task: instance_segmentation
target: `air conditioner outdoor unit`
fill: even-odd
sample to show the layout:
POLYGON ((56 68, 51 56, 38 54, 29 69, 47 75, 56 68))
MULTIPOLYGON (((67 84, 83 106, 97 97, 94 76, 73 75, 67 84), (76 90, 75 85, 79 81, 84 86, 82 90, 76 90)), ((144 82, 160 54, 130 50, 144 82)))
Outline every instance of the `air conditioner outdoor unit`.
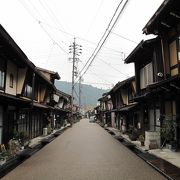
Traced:
POLYGON ((162 72, 158 72, 157 75, 159 77, 163 77, 163 73, 162 72))

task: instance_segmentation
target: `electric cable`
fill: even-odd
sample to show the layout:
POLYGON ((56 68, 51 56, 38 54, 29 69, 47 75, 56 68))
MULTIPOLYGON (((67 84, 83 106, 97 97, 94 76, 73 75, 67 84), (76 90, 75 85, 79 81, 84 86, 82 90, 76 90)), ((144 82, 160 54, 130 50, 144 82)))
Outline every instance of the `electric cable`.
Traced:
MULTIPOLYGON (((104 38, 113 20, 119 8, 123 1, 124 0, 121 0, 116 9, 107 27, 101 38, 98 43, 95 49, 90 57, 85 64, 85 65, 80 72, 80 74, 81 74, 83 70, 84 70, 86 66, 94 55, 95 58, 94 54, 96 53, 97 55, 96 50, 98 53, 100 49, 102 47, 102 44, 104 44, 105 41, 103 41, 104 38), (101 42, 102 42, 101 46, 100 44, 101 42), (100 46, 100 48, 99 47, 99 44, 100 46), (98 51, 98 47, 99 49, 99 50, 98 51)), ((107 39, 107 35, 106 38, 104 39, 107 39)))
MULTIPOLYGON (((83 76, 87 71, 92 63, 99 52, 104 44, 108 37, 115 25, 118 20, 126 5, 128 1, 129 0, 126 0, 126 1, 118 15, 113 24, 111 28, 110 29, 109 31, 108 29, 108 33, 100 46, 95 55, 93 54, 95 53, 91 54, 95 56, 93 57, 86 69, 81 75, 83 78, 83 76)), ((122 2, 121 0, 120 4, 122 2)), ((114 15, 113 16, 114 18, 114 15)))

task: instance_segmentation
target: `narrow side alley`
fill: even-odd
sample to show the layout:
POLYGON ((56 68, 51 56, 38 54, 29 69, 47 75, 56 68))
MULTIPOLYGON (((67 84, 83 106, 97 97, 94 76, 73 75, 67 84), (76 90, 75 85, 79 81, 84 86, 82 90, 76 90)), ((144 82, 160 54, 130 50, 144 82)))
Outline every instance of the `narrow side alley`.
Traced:
POLYGON ((24 179, 29 180, 35 179, 38 180, 42 179, 45 180, 52 180, 56 179, 63 180, 110 180, 131 179, 143 180, 147 179, 158 180, 165 179, 164 177, 129 150, 115 139, 108 133, 97 124, 95 123, 89 123, 88 119, 83 119, 42 149, 35 154, 15 169, 1 179, 6 180, 20 180, 24 179))

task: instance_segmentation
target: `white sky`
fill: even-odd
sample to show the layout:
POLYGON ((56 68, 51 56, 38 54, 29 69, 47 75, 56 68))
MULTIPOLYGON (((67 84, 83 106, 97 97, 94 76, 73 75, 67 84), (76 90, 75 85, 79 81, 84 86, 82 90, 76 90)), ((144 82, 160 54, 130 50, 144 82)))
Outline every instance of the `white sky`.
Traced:
MULTIPOLYGON (((76 42, 83 46, 82 54, 80 58, 79 69, 81 69, 90 56, 104 32, 120 0, 0 0, 0 21, 2 25, 25 53, 36 66, 59 72, 62 81, 71 81, 72 64, 67 60, 70 56, 60 49, 61 46, 66 52, 69 52, 69 45, 73 42, 73 38, 76 37, 76 42), (52 42, 52 37, 56 43, 52 42), (40 24, 37 22, 39 21, 43 22, 40 24)), ((142 29, 163 1, 164 0, 129 0, 127 5, 113 31, 115 33, 138 43, 137 44, 124 39, 114 34, 110 35, 105 45, 83 78, 84 78, 84 83, 103 88, 110 88, 118 82, 123 80, 135 74, 133 64, 130 65, 124 64, 123 60, 122 51, 127 56, 136 46, 142 39, 151 38, 142 34, 142 29)))

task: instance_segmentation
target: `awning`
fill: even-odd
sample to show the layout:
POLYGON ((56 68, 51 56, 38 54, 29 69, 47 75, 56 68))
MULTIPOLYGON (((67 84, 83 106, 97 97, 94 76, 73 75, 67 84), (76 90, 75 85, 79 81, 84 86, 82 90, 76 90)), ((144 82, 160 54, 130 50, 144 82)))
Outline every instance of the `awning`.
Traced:
POLYGON ((55 107, 54 110, 57 111, 62 112, 66 112, 70 113, 71 111, 71 110, 59 108, 55 107))
POLYGON ((147 87, 151 89, 152 88, 160 87, 169 83, 177 81, 178 82, 180 78, 180 74, 176 75, 167 79, 161 81, 150 85, 147 87))
POLYGON ((26 103, 28 106, 31 102, 32 101, 28 99, 24 99, 13 95, 7 94, 3 92, 0 92, 0 98, 1 102, 5 102, 17 105, 22 105, 23 107, 26 103))
POLYGON ((44 104, 36 103, 38 102, 33 102, 33 106, 36 107, 46 109, 55 109, 52 107, 44 104))
POLYGON ((166 31, 173 28, 174 27, 180 22, 180 12, 179 14, 180 1, 178 0, 164 0, 163 2, 155 13, 148 22, 143 29, 143 33, 148 34, 153 34, 157 35, 161 33, 162 31, 166 31))
POLYGON ((124 107, 119 109, 118 111, 120 112, 129 111, 136 107, 137 107, 138 103, 130 105, 128 105, 124 107))

